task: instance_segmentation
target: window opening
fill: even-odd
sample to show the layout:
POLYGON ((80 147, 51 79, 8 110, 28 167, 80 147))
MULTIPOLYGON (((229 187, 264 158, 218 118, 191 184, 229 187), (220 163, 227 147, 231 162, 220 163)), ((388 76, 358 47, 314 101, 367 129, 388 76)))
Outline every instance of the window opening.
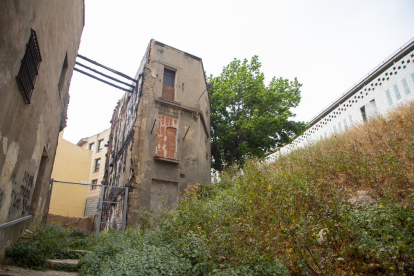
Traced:
POLYGON ((89 150, 92 150, 93 152, 94 147, 94 143, 90 143, 89 146, 89 150))
POLYGON ((345 119, 343 120, 345 131, 348 127, 347 122, 345 117, 345 119))
POLYGON ((68 68, 67 55, 66 53, 62 67, 60 76, 58 86, 59 95, 61 96, 61 95, 63 88, 66 77, 66 73, 68 68))
POLYGON ((94 172, 99 172, 101 160, 101 158, 99 158, 95 160, 95 167, 94 172))
POLYGON ((398 88, 397 84, 396 84, 393 86, 395 94, 397 101, 401 99, 401 95, 398 88))
POLYGON ((162 97, 163 98, 170 100, 174 100, 175 89, 174 88, 175 72, 171 70, 164 68, 163 84, 162 97))
MULTIPOLYGON (((36 179, 35 186, 30 205, 29 214, 33 216, 38 212, 39 203, 41 195, 41 192, 43 184, 46 168, 48 162, 48 158, 46 154, 46 153, 45 149, 41 158, 41 159, 36 179)), ((23 210, 24 213, 27 210, 23 210)))
POLYGON ((376 115, 378 114, 376 104, 375 99, 371 100, 366 106, 366 111, 367 117, 377 116, 376 115))
POLYGON ((393 103, 393 101, 390 93, 389 90, 387 90, 385 91, 389 105, 392 105, 393 103))
POLYGON ((18 85, 26 104, 30 104, 31 99, 37 75, 39 70, 40 64, 42 60, 38 43, 36 33, 32 28, 31 35, 27 44, 26 45, 26 50, 23 59, 21 60, 21 64, 18 75, 17 74, 16 78, 18 85))
POLYGON ((405 93, 406 93, 406 95, 410 94, 411 92, 410 90, 406 79, 403 79, 402 81, 405 93))
POLYGON ((103 141, 105 140, 102 139, 98 141, 98 147, 97 152, 101 152, 103 148, 103 141))
POLYGON ((92 184, 95 184, 91 186, 91 189, 95 189, 98 187, 96 185, 98 180, 97 179, 93 180, 92 179, 92 184))
POLYGON ((365 106, 362 106, 360 109, 363 121, 367 121, 367 117, 366 110, 365 106))

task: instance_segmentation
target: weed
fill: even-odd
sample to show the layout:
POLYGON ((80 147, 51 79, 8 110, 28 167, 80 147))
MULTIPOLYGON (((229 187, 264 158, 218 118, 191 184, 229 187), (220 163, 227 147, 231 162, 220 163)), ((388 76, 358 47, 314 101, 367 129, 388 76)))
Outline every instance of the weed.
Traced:
POLYGON ((250 160, 241 168, 232 167, 220 175, 220 182, 207 186, 201 185, 196 192, 186 195, 173 211, 166 212, 158 218, 158 226, 135 230, 128 230, 123 234, 110 232, 102 235, 93 254, 86 256, 81 270, 87 275, 304 275, 414 275, 414 267, 414 102, 384 117, 377 117, 364 124, 281 157, 276 163, 268 166, 256 160, 250 160), (347 201, 358 192, 363 190, 372 195, 377 203, 364 207, 355 207, 347 201))
POLYGON ((93 245, 94 241, 89 236, 87 232, 81 229, 77 228, 70 230, 65 229, 59 226, 49 225, 42 229, 34 229, 32 234, 27 235, 25 239, 21 239, 16 242, 6 249, 6 257, 8 257, 9 263, 25 267, 39 269, 44 269, 46 266, 45 260, 49 259, 75 259, 81 257, 80 254, 72 251, 74 249, 90 249, 93 245))

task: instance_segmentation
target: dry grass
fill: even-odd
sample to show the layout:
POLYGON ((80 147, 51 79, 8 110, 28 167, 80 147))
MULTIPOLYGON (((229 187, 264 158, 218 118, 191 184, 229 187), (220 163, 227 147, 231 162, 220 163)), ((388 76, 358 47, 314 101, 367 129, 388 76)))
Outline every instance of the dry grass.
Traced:
POLYGON ((196 231, 211 241, 211 248, 219 260, 225 260, 235 266, 253 259, 280 260, 287 266, 293 275, 309 274, 313 275, 404 274, 414 273, 414 218, 413 214, 414 162, 414 102, 385 116, 380 116, 340 134, 321 141, 283 157, 269 167, 252 160, 245 165, 242 175, 236 167, 224 173, 219 184, 208 187, 204 186, 198 198, 179 206, 179 213, 175 213, 174 222, 180 231, 196 231), (359 191, 365 191, 376 199, 377 203, 364 211, 347 204, 347 200, 359 191), (329 229, 324 245, 317 242, 317 235, 323 229, 329 229))
POLYGON ((364 124, 283 157, 269 167, 255 160, 248 161, 241 171, 237 168, 231 168, 221 175, 221 181, 213 185, 204 185, 192 192, 177 206, 176 210, 167 213, 155 229, 146 229, 139 235, 156 245, 162 244, 165 248, 175 248, 177 256, 191 262, 192 270, 188 275, 288 275, 287 268, 291 275, 414 275, 414 184, 413 179, 414 165, 414 102, 397 110, 384 117, 375 118, 364 124), (375 198, 376 203, 365 208, 353 206, 346 200, 363 190, 375 198), (321 231, 325 233, 325 239, 317 239, 321 231))

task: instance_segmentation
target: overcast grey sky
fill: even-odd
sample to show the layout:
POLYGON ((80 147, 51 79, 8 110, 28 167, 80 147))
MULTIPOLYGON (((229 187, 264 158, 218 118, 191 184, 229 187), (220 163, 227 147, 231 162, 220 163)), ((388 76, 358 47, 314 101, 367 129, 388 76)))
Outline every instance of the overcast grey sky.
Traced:
MULTIPOLYGON (((85 0, 85 25, 78 53, 128 75, 134 76, 147 46, 151 38, 202 58, 207 74, 219 75, 223 67, 235 58, 242 59, 258 54, 267 83, 273 76, 291 79, 295 77, 303 84, 301 105, 295 110, 297 120, 308 121, 406 42, 414 37, 414 0, 371 1, 357 0, 336 1, 332 0, 239 1, 133 1, 85 0)), ((67 127, 63 138, 75 143, 83 137, 91 136, 109 128, 113 110, 124 92, 75 72, 71 84, 67 127)))

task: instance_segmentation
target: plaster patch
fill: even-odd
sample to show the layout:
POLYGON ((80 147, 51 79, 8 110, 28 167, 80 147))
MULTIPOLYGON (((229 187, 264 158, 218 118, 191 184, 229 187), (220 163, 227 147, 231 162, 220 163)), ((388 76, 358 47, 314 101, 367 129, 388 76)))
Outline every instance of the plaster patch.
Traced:
POLYGON ((39 166, 40 160, 43 153, 44 144, 45 139, 44 138, 45 130, 43 120, 43 114, 42 114, 39 119, 38 125, 37 129, 36 142, 35 148, 31 158, 35 163, 37 168, 39 166))
POLYGON ((0 223, 6 222, 11 201, 12 188, 12 184, 11 177, 13 171, 16 164, 19 153, 19 145, 13 141, 12 141, 7 151, 5 161, 3 167, 1 171, 2 173, 0 177, 0 187, 3 187, 3 191, 5 196, 4 200, 0 204, 0 223))
POLYGON ((0 88, 5 84, 11 82, 11 75, 9 70, 7 70, 5 74, 0 74, 0 88))

